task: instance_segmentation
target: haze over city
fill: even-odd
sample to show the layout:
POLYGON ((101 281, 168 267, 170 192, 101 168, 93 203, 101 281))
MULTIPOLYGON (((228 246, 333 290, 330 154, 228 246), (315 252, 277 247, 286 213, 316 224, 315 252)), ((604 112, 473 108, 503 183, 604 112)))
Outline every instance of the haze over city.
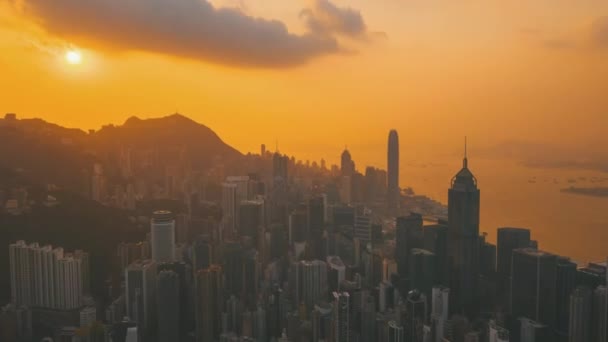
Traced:
POLYGON ((360 341, 607 342, 608 307, 606 276, 608 242, 608 3, 604 0, 473 1, 373 0, 130 0, 10 0, 0 2, 0 113, 0 193, 0 257, 0 317, 0 341, 251 341, 360 341))

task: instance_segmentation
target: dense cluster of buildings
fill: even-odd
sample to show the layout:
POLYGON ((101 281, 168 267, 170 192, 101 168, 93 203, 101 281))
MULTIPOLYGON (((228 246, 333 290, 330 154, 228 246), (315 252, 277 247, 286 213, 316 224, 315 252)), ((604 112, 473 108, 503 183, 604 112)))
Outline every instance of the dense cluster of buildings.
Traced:
MULTIPOLYGON (((453 177, 448 194, 447 216, 429 223, 426 213, 410 213, 410 197, 404 197, 399 188, 399 149, 397 132, 390 131, 388 146, 388 171, 367 167, 365 175, 358 172, 349 151, 343 151, 340 167, 304 166, 278 153, 268 153, 263 146, 261 154, 247 156, 247 175, 230 176, 213 169, 216 186, 186 186, 193 183, 173 176, 192 172, 167 172, 166 189, 155 192, 180 201, 186 209, 180 212, 158 211, 151 213, 149 234, 142 241, 120 243, 114 262, 119 270, 120 285, 109 288, 110 299, 91 309, 84 299, 90 272, 85 252, 68 254, 59 249, 20 241, 10 246, 12 303, 0 312, 0 327, 13 323, 13 342, 37 334, 22 323, 45 319, 31 317, 33 309, 43 308, 61 312, 77 311, 88 330, 70 330, 68 326, 53 325, 54 337, 62 341, 164 342, 173 341, 211 342, 215 341, 410 342, 607 342, 608 300, 606 262, 579 266, 566 257, 539 250, 528 228, 498 228, 497 245, 490 244, 480 232, 480 191, 465 154, 462 169, 453 177)), ((103 200, 103 167, 95 166, 93 199, 103 200)), ((141 196, 134 185, 127 190, 126 209, 141 196)), ((124 166, 125 173, 133 173, 134 166, 124 166)))

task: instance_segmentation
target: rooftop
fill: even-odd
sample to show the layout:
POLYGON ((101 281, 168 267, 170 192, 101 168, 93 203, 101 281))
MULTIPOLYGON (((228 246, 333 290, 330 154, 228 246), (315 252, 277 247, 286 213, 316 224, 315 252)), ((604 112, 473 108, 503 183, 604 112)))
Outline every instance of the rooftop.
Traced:
POLYGON ((539 250, 532 248, 522 248, 518 249, 515 249, 513 253, 517 253, 526 255, 538 258, 547 257, 554 257, 555 255, 551 253, 539 250))
POLYGON ((164 222, 171 221, 175 218, 174 217, 172 212, 167 210, 159 210, 153 212, 152 218, 154 222, 164 222))

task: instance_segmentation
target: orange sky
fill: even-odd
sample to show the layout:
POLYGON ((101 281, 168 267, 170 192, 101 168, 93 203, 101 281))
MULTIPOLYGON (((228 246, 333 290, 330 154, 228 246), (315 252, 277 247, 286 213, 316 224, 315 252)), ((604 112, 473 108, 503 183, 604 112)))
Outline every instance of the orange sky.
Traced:
MULTIPOLYGON (((366 27, 352 36, 332 18, 316 12, 314 18, 325 25, 321 33, 314 32, 315 40, 335 39, 342 51, 327 51, 287 66, 246 66, 249 55, 229 55, 237 62, 225 63, 204 45, 195 51, 171 42, 165 44, 149 41, 155 34, 136 30, 123 44, 103 39, 105 32, 80 30, 77 20, 54 24, 52 15, 75 15, 68 11, 58 13, 43 8, 46 0, 14 0, 0 4, 0 111, 17 113, 21 117, 38 117, 61 124, 86 129, 109 123, 122 123, 128 116, 155 117, 179 111, 209 126, 240 151, 257 151, 261 142, 273 147, 277 138, 283 151, 303 158, 336 160, 344 144, 365 161, 382 165, 388 129, 398 128, 406 160, 425 159, 459 150, 463 134, 468 135, 476 146, 488 146, 510 140, 535 141, 583 146, 599 142, 608 143, 608 19, 607 0, 470 1, 417 0, 333 0, 333 5, 342 10, 349 8, 360 13, 366 27), (83 53, 81 65, 67 65, 63 54, 73 46, 83 53)), ((315 1, 253 0, 215 1, 213 6, 240 6, 243 16, 279 20, 299 39, 311 31, 300 11, 304 8, 315 8, 315 1)), ((170 35, 173 23, 169 21, 161 33, 170 35)), ((191 6, 194 0, 178 0, 191 6)), ((53 5, 69 1, 53 0, 53 5)), ((269 44, 264 50, 277 48, 269 44)))

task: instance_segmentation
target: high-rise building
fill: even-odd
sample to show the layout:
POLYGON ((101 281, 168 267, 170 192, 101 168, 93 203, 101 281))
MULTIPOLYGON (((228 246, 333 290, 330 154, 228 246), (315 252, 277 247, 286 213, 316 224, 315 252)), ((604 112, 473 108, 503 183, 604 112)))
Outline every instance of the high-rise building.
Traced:
POLYGON ((586 266, 577 268, 577 283, 580 285, 585 285, 593 289, 601 285, 606 285, 606 274, 608 274, 606 265, 602 263, 590 263, 586 266))
POLYGON ((557 316, 556 327, 556 337, 559 342, 568 341, 569 336, 570 308, 571 305, 570 296, 575 287, 576 287, 577 265, 568 259, 567 258, 559 257, 557 261, 556 278, 556 312, 557 316))
POLYGON ((489 324, 488 334, 489 336, 489 341, 487 342, 509 342, 510 335, 508 330, 504 328, 499 326, 493 321, 489 324))
POLYGON ((273 179, 280 179, 287 183, 288 177, 288 167, 289 159, 287 156, 283 156, 277 152, 273 156, 273 179))
POLYGON ((209 240, 209 239, 203 236, 199 236, 194 242, 192 247, 193 261, 193 272, 195 273, 199 270, 205 269, 209 267, 213 262, 213 246, 209 240))
POLYGON ((20 240, 13 244, 9 245, 9 256, 11 276, 11 302, 17 306, 37 306, 39 305, 53 307, 55 306, 55 297, 54 280, 55 272, 54 268, 58 259, 64 255, 62 250, 53 250, 51 246, 40 247, 37 243, 27 245, 25 241, 20 240), (41 281, 46 282, 48 289, 44 291, 41 281), (46 279, 41 278, 44 273, 46 279), (43 267, 47 270, 42 272, 43 267))
POLYGON ((407 341, 405 339, 404 328, 395 321, 390 321, 388 324, 388 342, 403 342, 407 341))
POLYGON ((125 277, 126 283, 125 287, 127 315, 132 321, 137 323, 138 333, 141 340, 147 340, 152 337, 156 314, 155 310, 156 296, 156 287, 157 265, 153 260, 137 260, 126 268, 125 273, 125 277))
POLYGON ((83 294, 87 295, 90 294, 91 279, 90 270, 90 260, 89 253, 81 250, 77 250, 73 252, 73 257, 81 261, 81 266, 82 288, 83 294))
POLYGON ((440 286, 435 286, 432 290, 432 308, 431 315, 436 317, 440 317, 447 321, 449 314, 449 299, 450 289, 446 287, 440 286))
POLYGON ((341 158, 340 171, 341 178, 340 189, 340 198, 342 203, 349 204, 353 201, 353 179, 357 172, 355 167, 355 163, 352 159, 349 151, 346 148, 342 154, 341 158))
POLYGON ((333 332, 332 319, 332 305, 326 302, 321 302, 316 304, 314 309, 312 313, 312 342, 332 341, 331 337, 333 332))
POLYGON ((27 244, 21 240, 9 246, 10 279, 11 285, 11 302, 17 306, 41 307, 49 309, 70 310, 79 308, 82 304, 83 288, 83 267, 88 270, 88 259, 87 254, 81 251, 76 254, 64 253, 62 248, 53 248, 49 245, 41 247, 38 243, 27 244))
POLYGON ((221 332, 221 315, 223 302, 222 292, 223 287, 222 278, 222 268, 217 265, 213 265, 208 268, 197 272, 195 278, 195 320, 196 342, 202 342, 213 341, 217 339, 221 332))
POLYGON ((356 215, 355 219, 354 232, 353 236, 361 242, 363 246, 366 246, 367 244, 372 242, 372 218, 368 215, 365 214, 361 215, 356 215))
POLYGON ((443 338, 444 338, 449 316, 449 288, 440 286, 432 288, 432 305, 431 316, 433 324, 432 328, 433 330, 432 334, 435 338, 434 342, 442 342, 443 338))
POLYGON ((259 263, 258 257, 259 253, 256 249, 252 248, 245 251, 243 257, 243 263, 242 267, 243 273, 243 281, 241 298, 249 309, 253 310, 256 308, 258 297, 258 284, 260 276, 259 263))
POLYGON ((450 285, 455 306, 454 310, 463 310, 469 314, 474 313, 477 309, 478 286, 480 269, 479 252, 479 243, 480 191, 477 185, 477 180, 469 169, 465 143, 465 154, 463 162, 463 167, 452 180, 451 187, 448 192, 448 257, 451 262, 450 285))
POLYGON ((351 202, 356 203, 361 203, 364 201, 365 187, 365 179, 363 175, 359 172, 355 172, 350 178, 351 186, 351 191, 350 196, 351 202))
POLYGON ((508 284, 510 284, 512 253, 515 249, 530 247, 530 229, 505 227, 497 229, 497 270, 499 290, 499 294, 503 294, 508 291, 508 284))
POLYGON ((436 266, 438 278, 437 280, 439 284, 446 286, 448 285, 448 274, 447 243, 448 229, 447 225, 441 224, 424 226, 423 237, 423 248, 435 254, 436 258, 436 266))
POLYGON ((269 251, 270 259, 274 260, 279 259, 287 255, 288 247, 288 233, 283 225, 272 225, 269 230, 268 234, 270 242, 269 251))
POLYGON ((175 273, 178 277, 179 284, 178 302, 179 300, 179 324, 180 340, 184 338, 186 333, 192 330, 193 328, 194 319, 192 303, 192 294, 193 274, 191 265, 183 262, 176 262, 172 263, 163 263, 157 264, 157 272, 168 271, 175 273))
MULTIPOLYGON (((82 261, 67 253, 64 257, 57 260, 55 278, 56 300, 56 308, 66 310, 78 308, 82 305, 82 296, 83 292, 82 281, 82 261)), ((43 282, 43 287, 47 288, 47 284, 43 282)), ((44 273, 44 266, 40 270, 44 273)))
POLYGON ((187 213, 181 213, 176 216, 176 227, 175 236, 176 243, 184 244, 188 242, 189 240, 191 224, 191 216, 187 213))
POLYGON ((243 323, 243 315, 244 311, 243 309, 242 302, 236 296, 232 295, 226 300, 225 306, 226 310, 224 313, 225 315, 225 322, 223 317, 222 319, 223 329, 224 330, 238 334, 242 333, 243 323))
POLYGON ((363 296, 362 301, 359 308, 353 308, 353 313, 356 318, 352 321, 360 323, 352 323, 357 325, 353 327, 353 337, 358 335, 360 341, 375 341, 375 331, 377 330, 376 321, 376 304, 374 296, 363 296))
POLYGON ((226 231, 230 234, 235 233, 239 224, 239 205, 244 201, 249 200, 249 182, 250 184, 249 176, 228 176, 223 184, 222 182, 222 222, 226 231))
POLYGON ((137 260, 149 259, 151 256, 150 248, 150 244, 148 240, 135 243, 127 243, 123 242, 118 245, 117 250, 117 255, 121 271, 125 269, 132 263, 137 260))
POLYGON ((241 243, 234 241, 229 241, 224 244, 223 249, 223 263, 222 268, 225 280, 224 287, 228 295, 234 295, 239 296, 242 294, 243 286, 243 275, 244 251, 241 243))
POLYGON ((308 216, 308 241, 312 248, 314 257, 318 258, 322 258, 324 253, 324 247, 323 249, 322 239, 325 229, 325 198, 320 196, 312 198, 308 202, 308 206, 307 210, 308 216))
POLYGON ((387 309, 393 309, 399 303, 396 303, 399 297, 399 296, 394 287, 391 283, 382 281, 377 288, 377 292, 378 312, 382 313, 387 311, 387 309))
POLYGON ((398 217, 396 221, 396 259, 398 266, 398 272, 401 278, 407 276, 409 265, 409 259, 412 248, 422 248, 423 242, 423 219, 421 214, 412 213, 408 216, 398 217))
POLYGON ((525 317, 544 325, 548 326, 550 331, 554 327, 556 315, 556 282, 557 256, 531 248, 513 250, 512 272, 511 279, 511 306, 513 317, 525 317))
POLYGON ((345 280, 346 276, 346 268, 342 260, 337 256, 328 256, 326 260, 327 260, 328 272, 327 279, 328 287, 328 291, 332 293, 339 290, 340 284, 345 280))
POLYGON ((88 327, 92 325, 93 323, 97 321, 97 317, 96 313, 97 313, 96 307, 92 306, 87 306, 83 308, 82 308, 79 313, 79 327, 88 327))
POLYGON ((126 310, 125 304, 126 304, 124 295, 120 295, 120 296, 107 306, 105 312, 105 318, 108 323, 111 324, 122 322, 125 316, 125 308, 126 310))
POLYGON ((328 292, 327 271, 327 266, 325 262, 317 260, 307 261, 293 262, 289 270, 290 274, 289 282, 292 293, 292 299, 294 304, 298 306, 303 303, 309 311, 313 309, 316 302, 320 300, 326 300, 328 292))
POLYGON ((137 323, 126 319, 114 323, 111 328, 109 335, 111 341, 122 342, 137 342, 138 340, 137 323))
POLYGON ((326 205, 325 201, 326 199, 322 196, 317 196, 312 198, 308 202, 307 210, 308 222, 308 230, 311 238, 315 238, 323 234, 325 223, 325 209, 326 205))
POLYGON ((308 205, 301 204, 289 215, 289 219, 288 223, 289 227, 289 238, 290 244, 296 243, 300 243, 305 242, 308 238, 308 205))
POLYGON ((350 325, 351 309, 350 296, 348 292, 334 292, 333 296, 334 332, 334 342, 350 342, 350 325))
POLYGON ((356 212, 354 207, 350 206, 334 206, 332 209, 332 218, 333 224, 336 228, 345 227, 353 227, 354 225, 356 212))
POLYGON ((408 314, 405 326, 406 341, 420 342, 423 338, 423 329, 426 322, 427 314, 427 297, 419 291, 413 290, 408 293, 407 298, 407 312, 408 314))
POLYGON ((592 321, 591 330, 592 342, 608 342, 608 286, 604 285, 596 288, 593 293, 592 314, 592 321))
POLYGON ((380 203, 384 203, 386 199, 387 180, 386 171, 378 169, 369 165, 366 169, 364 179, 364 200, 368 203, 373 204, 380 203))
POLYGON ((151 221, 151 241, 152 259, 156 262, 171 262, 175 260, 175 222, 174 215, 169 211, 162 210, 154 212, 151 221))
POLYGON ((382 261, 382 281, 388 283, 392 283, 393 281, 393 276, 398 274, 397 269, 397 264, 395 260, 394 259, 390 259, 384 258, 382 261))
POLYGON ((260 200, 247 200, 240 203, 239 209, 238 226, 238 232, 241 237, 246 236, 250 237, 255 242, 258 238, 260 229, 263 229, 264 219, 264 202, 260 200))
POLYGON ((554 341, 551 334, 551 330, 548 326, 525 317, 519 318, 520 326, 520 342, 552 342, 554 341))
POLYGON ((464 337, 464 342, 481 342, 481 333, 477 331, 472 331, 467 333, 466 333, 464 337))
POLYGON ((270 215, 267 223, 278 223, 285 224, 287 219, 288 197, 288 183, 289 185, 288 170, 289 159, 287 156, 283 156, 276 152, 273 157, 273 181, 272 192, 270 198, 270 215))
POLYGON ((163 270, 158 273, 156 286, 157 290, 157 326, 158 330, 157 334, 158 342, 171 342, 180 340, 180 283, 179 276, 174 271, 163 270))
POLYGON ((496 271, 496 267, 497 249, 496 245, 494 245, 486 241, 487 233, 483 233, 479 238, 480 248, 480 274, 484 277, 488 279, 494 279, 496 271))
POLYGON ((342 154, 341 157, 341 172, 342 176, 351 177, 355 174, 356 170, 355 168, 355 164, 348 149, 345 149, 342 154))
POLYGON ((93 166, 93 172, 91 182, 91 199, 98 202, 102 202, 105 198, 106 192, 106 183, 102 165, 99 163, 95 163, 93 166))
POLYGON ((238 211, 237 192, 237 184, 233 183, 225 182, 222 185, 222 222, 224 231, 230 233, 234 233, 236 230, 236 224, 238 211))
POLYGON ((432 297, 431 296, 433 285, 437 284, 436 260, 436 256, 431 252, 423 249, 415 248, 411 250, 409 260, 409 288, 412 290, 417 290, 424 294, 428 298, 432 297))
POLYGON ((267 320, 267 315, 265 310, 262 305, 258 305, 256 310, 253 314, 253 318, 252 331, 253 329, 252 337, 259 341, 268 341, 267 320))
POLYGON ((588 287, 583 286, 575 288, 570 297, 570 310, 569 333, 569 342, 591 342, 591 329, 592 307, 592 291, 588 287))
MULTIPOLYGON (((236 202, 237 206, 244 201, 250 199, 250 186, 251 180, 249 176, 227 176, 225 182, 231 184, 236 184, 236 202)), ((237 214, 238 212, 238 206, 237 208, 237 214)))
POLYGON ((400 198, 399 177, 399 138, 396 130, 392 130, 389 132, 388 145, 387 167, 388 173, 388 185, 387 189, 388 199, 388 208, 392 213, 396 213, 399 207, 400 198))

